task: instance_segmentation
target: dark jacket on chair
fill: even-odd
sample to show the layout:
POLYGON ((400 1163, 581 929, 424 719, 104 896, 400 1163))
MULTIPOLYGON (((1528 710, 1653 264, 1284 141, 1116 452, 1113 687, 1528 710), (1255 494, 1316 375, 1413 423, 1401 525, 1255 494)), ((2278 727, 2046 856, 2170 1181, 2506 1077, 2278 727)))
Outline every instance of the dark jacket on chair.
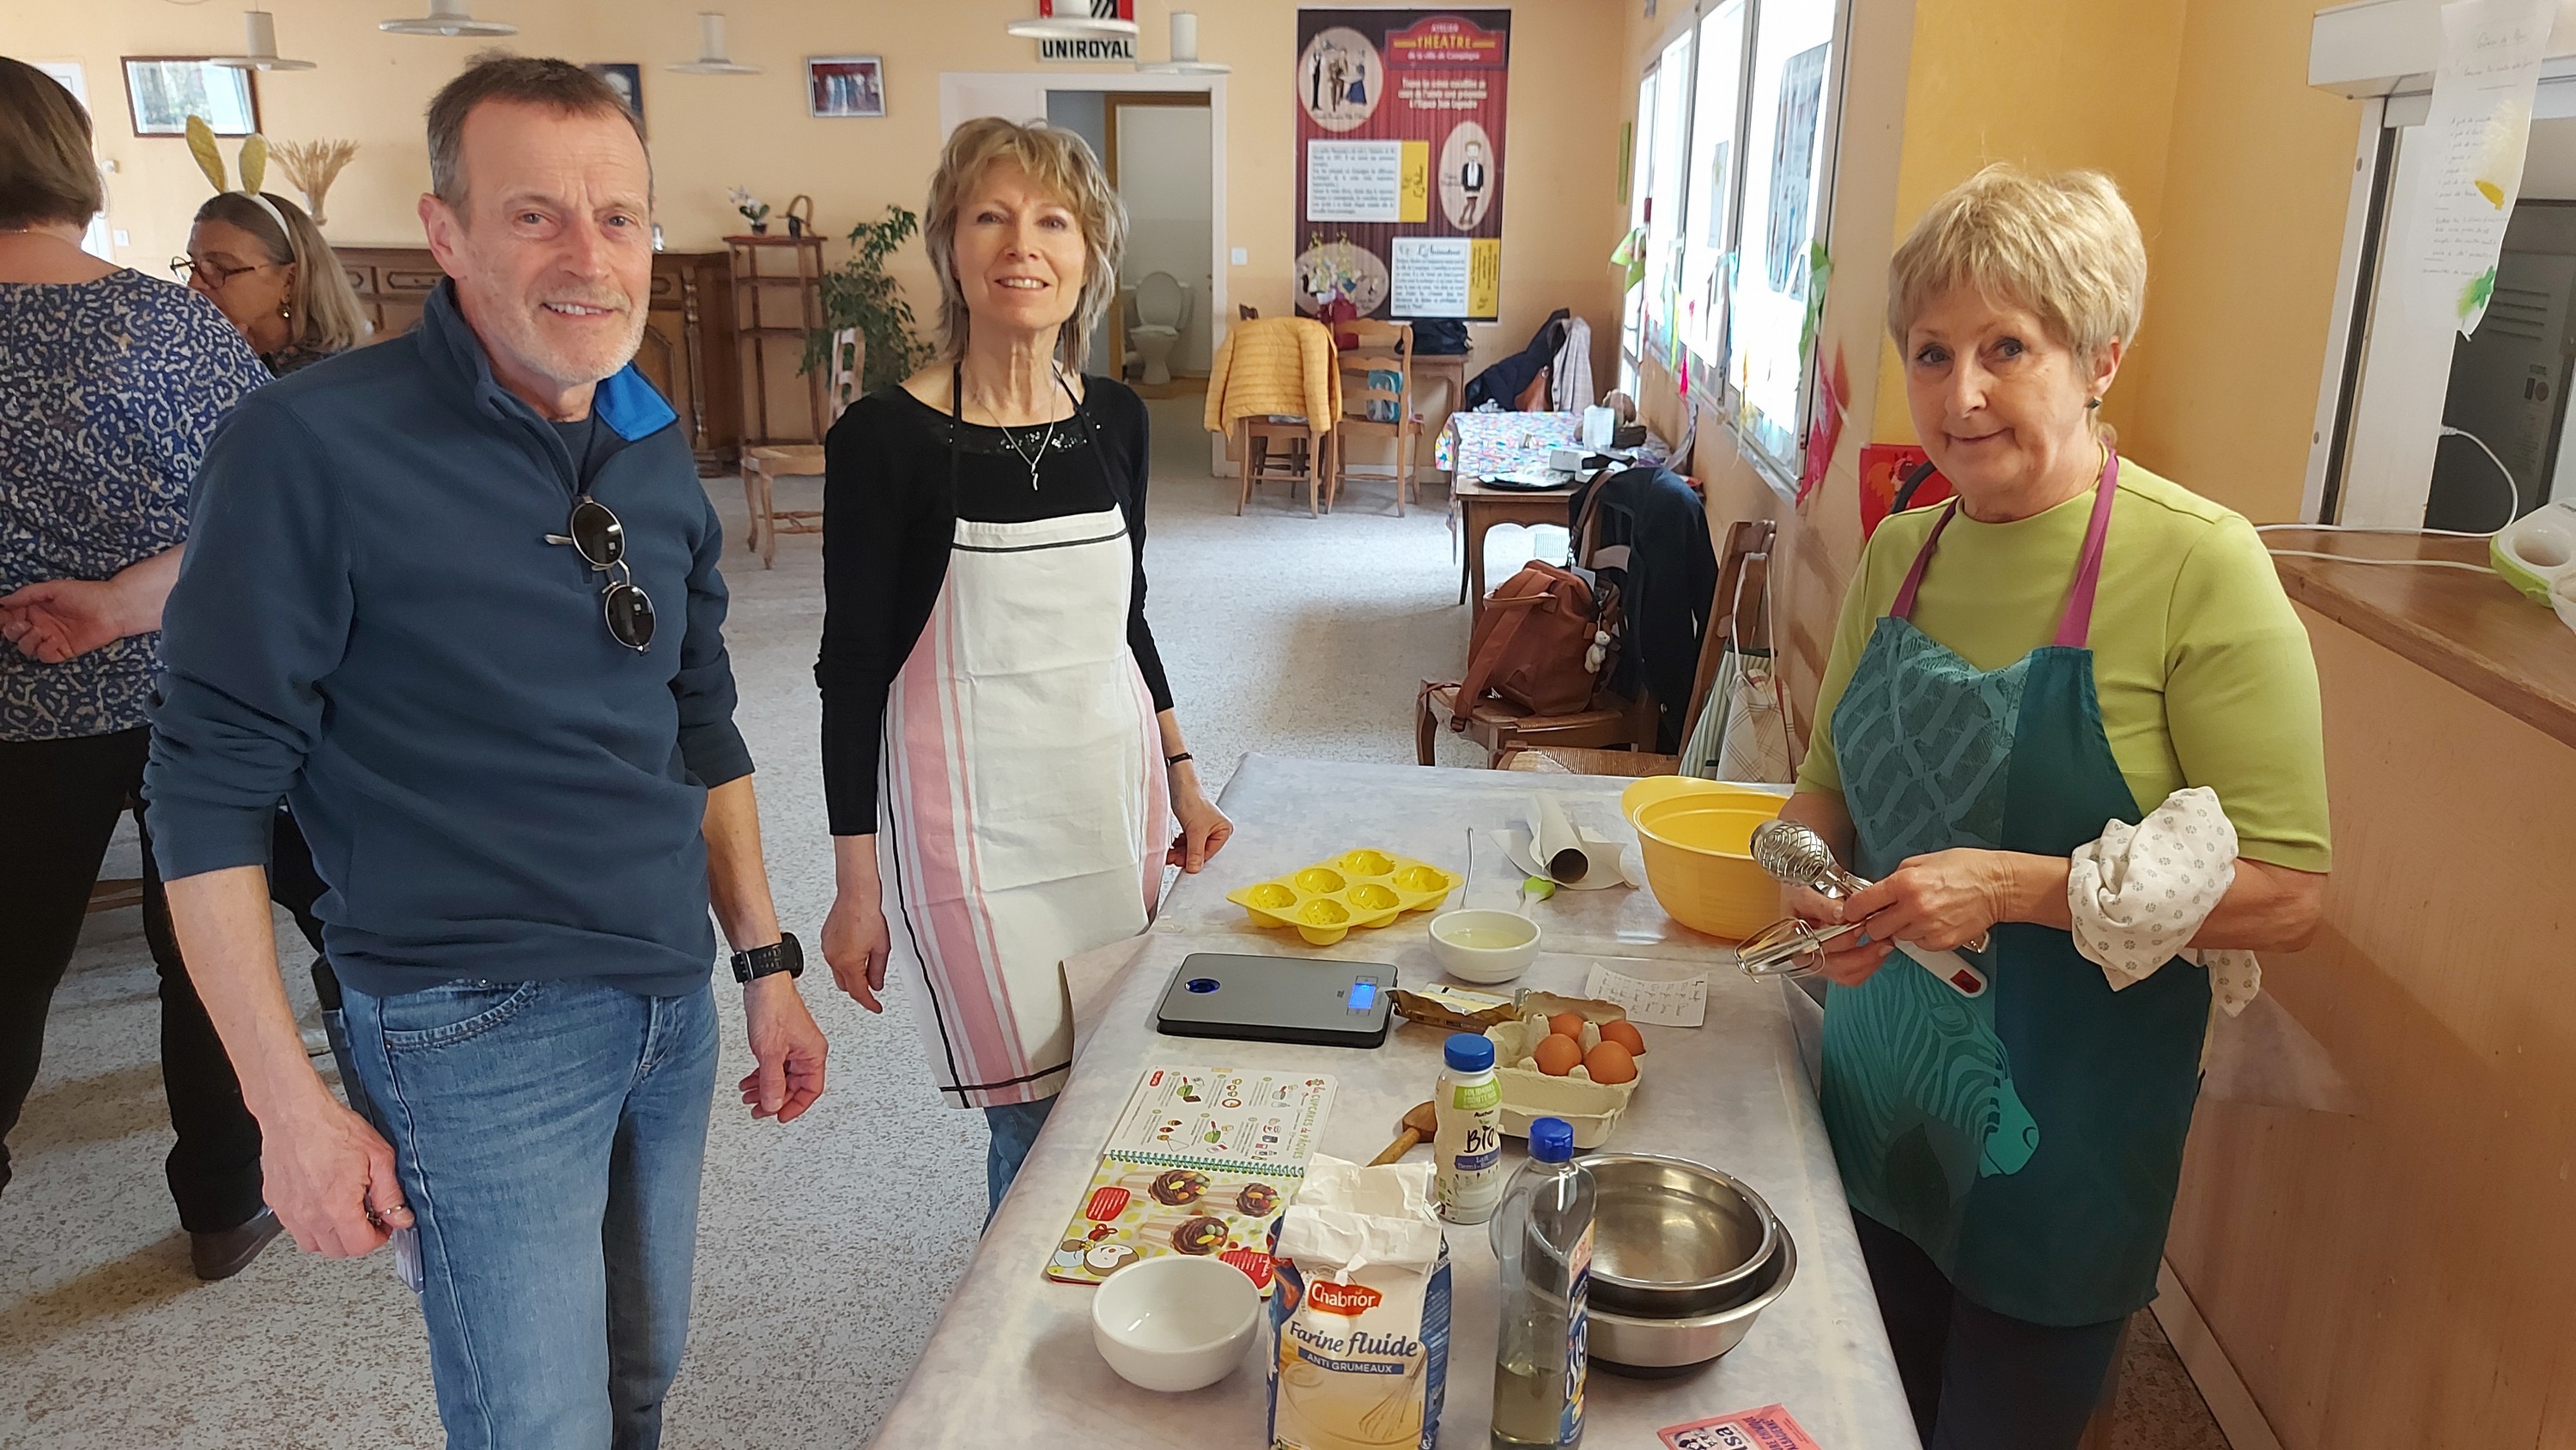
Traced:
POLYGON ((1711 617, 1718 569, 1703 498, 1668 467, 1648 467, 1605 475, 1574 497, 1570 521, 1579 549, 1586 510, 1595 513, 1591 553, 1579 561, 1619 589, 1625 633, 1611 676, 1611 688, 1633 700, 1640 689, 1651 692, 1658 704, 1657 752, 1679 752, 1704 632, 1711 617))

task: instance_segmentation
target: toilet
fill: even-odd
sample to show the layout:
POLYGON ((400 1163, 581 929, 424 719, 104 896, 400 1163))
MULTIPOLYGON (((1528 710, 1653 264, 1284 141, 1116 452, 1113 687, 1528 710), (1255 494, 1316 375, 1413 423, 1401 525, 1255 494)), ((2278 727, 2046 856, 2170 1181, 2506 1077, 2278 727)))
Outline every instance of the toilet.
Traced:
POLYGON ((1131 323, 1127 330, 1128 342, 1142 362, 1141 381, 1147 384, 1171 383, 1170 358, 1190 317, 1191 303, 1189 288, 1168 273, 1157 271, 1144 277, 1132 293, 1131 323))

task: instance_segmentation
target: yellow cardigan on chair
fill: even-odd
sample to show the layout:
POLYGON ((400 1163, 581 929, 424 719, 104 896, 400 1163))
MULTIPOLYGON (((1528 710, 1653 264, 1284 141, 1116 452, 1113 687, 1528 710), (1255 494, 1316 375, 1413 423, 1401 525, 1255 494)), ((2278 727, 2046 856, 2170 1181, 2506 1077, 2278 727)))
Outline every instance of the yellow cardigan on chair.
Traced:
POLYGON ((1211 432, 1230 433, 1234 422, 1248 416, 1283 415, 1304 418, 1318 436, 1329 431, 1342 412, 1341 382, 1330 331, 1313 319, 1281 317, 1240 320, 1230 328, 1214 354, 1203 424, 1211 432))

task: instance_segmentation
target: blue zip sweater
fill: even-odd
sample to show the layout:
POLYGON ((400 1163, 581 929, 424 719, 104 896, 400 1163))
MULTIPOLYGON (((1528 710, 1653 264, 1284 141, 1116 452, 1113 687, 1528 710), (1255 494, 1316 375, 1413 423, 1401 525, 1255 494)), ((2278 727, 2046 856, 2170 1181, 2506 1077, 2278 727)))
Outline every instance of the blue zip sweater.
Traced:
POLYGON ((271 812, 290 803, 329 891, 318 904, 329 957, 345 982, 379 997, 458 979, 597 978, 655 996, 693 991, 707 980, 714 952, 701 829, 706 788, 749 774, 752 762, 732 719, 737 696, 722 638, 721 532, 671 408, 631 366, 598 386, 593 408, 616 437, 589 490, 623 520, 633 580, 652 597, 660 624, 648 653, 619 645, 603 621, 602 576, 546 535, 566 532, 577 466, 555 428, 496 383, 481 346, 442 284, 414 333, 301 370, 252 394, 218 431, 196 485, 188 550, 164 617, 162 688, 146 782, 159 868, 168 880, 267 860, 271 812))

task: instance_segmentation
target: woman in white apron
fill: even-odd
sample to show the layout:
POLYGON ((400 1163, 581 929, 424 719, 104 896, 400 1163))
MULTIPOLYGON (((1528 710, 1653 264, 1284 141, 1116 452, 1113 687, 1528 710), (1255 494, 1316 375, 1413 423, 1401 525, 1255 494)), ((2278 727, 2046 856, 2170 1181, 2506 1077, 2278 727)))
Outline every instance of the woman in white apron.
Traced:
POLYGON ((1072 132, 982 118, 952 133, 926 207, 925 242, 941 281, 944 349, 930 368, 852 404, 827 442, 822 753, 838 883, 822 946, 839 986, 874 1011, 891 956, 903 958, 936 1087, 951 1104, 984 1109, 992 1129, 987 1188, 997 1206, 1069 1072, 1073 1029, 1060 963, 1146 929, 1167 863, 1195 873, 1232 830, 1201 789, 1144 616, 1143 515, 1148 452, 1143 402, 1120 382, 1072 373, 1114 292, 1125 214, 1087 146, 1072 132))

